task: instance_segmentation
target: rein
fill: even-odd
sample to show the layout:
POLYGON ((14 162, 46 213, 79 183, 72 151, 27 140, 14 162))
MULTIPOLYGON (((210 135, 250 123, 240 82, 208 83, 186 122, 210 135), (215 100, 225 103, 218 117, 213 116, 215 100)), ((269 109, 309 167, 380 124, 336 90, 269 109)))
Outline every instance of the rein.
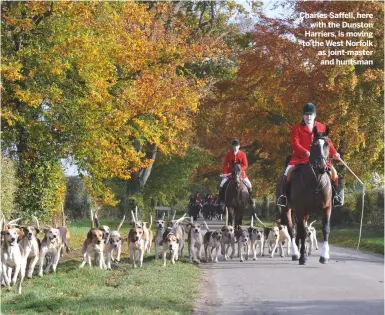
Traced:
POLYGON ((312 192, 313 194, 317 194, 327 185, 327 181, 326 180, 320 188, 319 186, 321 181, 323 177, 322 174, 318 174, 320 175, 317 180, 317 175, 316 175, 312 166, 310 165, 309 165, 314 175, 317 185, 315 190, 313 190, 307 187, 304 182, 303 176, 303 172, 301 172, 301 182, 304 187, 308 190, 312 192))

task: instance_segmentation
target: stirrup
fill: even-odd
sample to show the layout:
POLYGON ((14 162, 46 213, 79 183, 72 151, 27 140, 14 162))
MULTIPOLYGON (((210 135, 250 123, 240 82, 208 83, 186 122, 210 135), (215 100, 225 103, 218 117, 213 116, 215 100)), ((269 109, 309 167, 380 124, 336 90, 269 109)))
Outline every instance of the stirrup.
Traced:
POLYGON ((334 208, 340 207, 344 205, 344 204, 340 197, 338 196, 334 196, 333 201, 332 199, 332 204, 334 208))
POLYGON ((277 201, 277 204, 275 205, 283 207, 287 207, 287 197, 285 195, 281 195, 281 197, 280 195, 277 201))

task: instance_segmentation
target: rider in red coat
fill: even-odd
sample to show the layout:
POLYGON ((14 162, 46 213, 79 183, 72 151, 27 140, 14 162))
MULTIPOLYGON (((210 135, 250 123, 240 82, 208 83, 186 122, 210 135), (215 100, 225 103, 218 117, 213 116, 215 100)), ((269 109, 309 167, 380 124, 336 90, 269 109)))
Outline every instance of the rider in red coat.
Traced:
MULTIPOLYGON (((253 201, 251 195, 252 190, 252 186, 250 181, 247 177, 245 171, 248 167, 248 163, 245 151, 239 151, 240 145, 239 140, 235 139, 232 142, 232 150, 228 151, 226 154, 223 165, 223 174, 231 174, 232 170, 232 165, 236 163, 241 165, 242 172, 241 176, 244 183, 248 189, 249 195, 249 201, 252 205, 253 201)), ((230 180, 232 175, 227 175, 229 176, 224 177, 220 185, 220 191, 229 178, 230 180)))
MULTIPOLYGON (((291 130, 290 144, 293 150, 292 156, 284 173, 281 190, 282 194, 277 201, 278 206, 287 206, 287 197, 289 185, 287 179, 288 175, 292 170, 295 165, 309 163, 310 149, 313 139, 313 128, 316 127, 318 132, 326 132, 326 126, 323 124, 315 121, 316 113, 316 109, 315 105, 311 103, 307 103, 304 107, 303 116, 303 121, 293 126, 291 130)), ((343 201, 336 192, 338 183, 338 179, 336 171, 330 162, 327 163, 332 170, 333 200, 333 204, 335 207, 343 205, 343 201)), ((330 149, 330 155, 337 160, 341 157, 328 137, 330 149)))

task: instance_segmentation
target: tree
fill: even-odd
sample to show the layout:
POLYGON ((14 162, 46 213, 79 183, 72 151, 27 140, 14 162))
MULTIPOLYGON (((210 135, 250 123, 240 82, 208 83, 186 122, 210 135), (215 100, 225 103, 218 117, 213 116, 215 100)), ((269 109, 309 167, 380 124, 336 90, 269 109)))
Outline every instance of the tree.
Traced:
POLYGON ((16 169, 15 164, 12 160, 1 154, 1 206, 1 210, 7 220, 11 220, 10 219, 16 209, 15 200, 15 192, 16 194, 18 184, 16 174, 16 169))
POLYGON ((39 180, 45 177, 61 158, 72 156, 77 164, 96 203, 114 203, 113 195, 102 182, 109 178, 134 179, 139 177, 139 184, 143 186, 148 177, 156 152, 181 154, 186 151, 189 141, 193 134, 192 121, 201 97, 205 94, 206 79, 182 71, 183 65, 226 56, 225 46, 221 38, 195 32, 195 25, 184 24, 184 16, 175 15, 171 3, 144 4, 138 3, 15 2, 2 3, 3 106, 2 121, 4 144, 13 160, 17 161, 18 177, 22 180, 17 195, 20 211, 41 212, 43 195, 37 193, 47 188, 47 181, 39 180))
POLYGON ((289 135, 291 126, 300 121, 302 105, 310 101, 317 105, 319 120, 324 122, 332 129, 331 137, 336 147, 343 148, 344 157, 361 176, 368 177, 374 170, 383 171, 383 124, 382 119, 383 107, 382 103, 383 95, 382 79, 383 75, 383 6, 377 2, 284 2, 295 10, 289 19, 272 19, 260 14, 260 19, 253 33, 252 48, 240 56, 240 65, 235 80, 225 80, 217 84, 215 92, 207 98, 201 110, 202 125, 199 129, 201 138, 205 147, 210 149, 219 162, 232 138, 238 137, 253 159, 248 173, 260 194, 273 193, 278 175, 283 169, 286 156, 290 154, 289 135), (299 12, 369 12, 375 15, 375 29, 374 67, 352 66, 337 66, 333 67, 321 65, 315 48, 303 48, 297 40, 302 39, 308 20, 298 21, 299 12))

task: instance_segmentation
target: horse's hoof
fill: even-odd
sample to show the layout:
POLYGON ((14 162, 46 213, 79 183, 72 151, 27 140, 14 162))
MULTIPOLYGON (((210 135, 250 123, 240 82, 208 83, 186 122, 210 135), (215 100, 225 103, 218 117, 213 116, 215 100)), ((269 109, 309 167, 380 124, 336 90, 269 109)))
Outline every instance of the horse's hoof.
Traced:
POLYGON ((292 261, 297 261, 299 259, 298 255, 292 255, 292 261))
POLYGON ((245 260, 241 259, 240 258, 240 262, 243 262, 245 260))
POLYGON ((305 257, 301 258, 299 260, 299 265, 307 265, 307 258, 305 257))
POLYGON ((319 260, 319 262, 323 264, 327 264, 329 262, 329 258, 326 258, 321 256, 319 260))

